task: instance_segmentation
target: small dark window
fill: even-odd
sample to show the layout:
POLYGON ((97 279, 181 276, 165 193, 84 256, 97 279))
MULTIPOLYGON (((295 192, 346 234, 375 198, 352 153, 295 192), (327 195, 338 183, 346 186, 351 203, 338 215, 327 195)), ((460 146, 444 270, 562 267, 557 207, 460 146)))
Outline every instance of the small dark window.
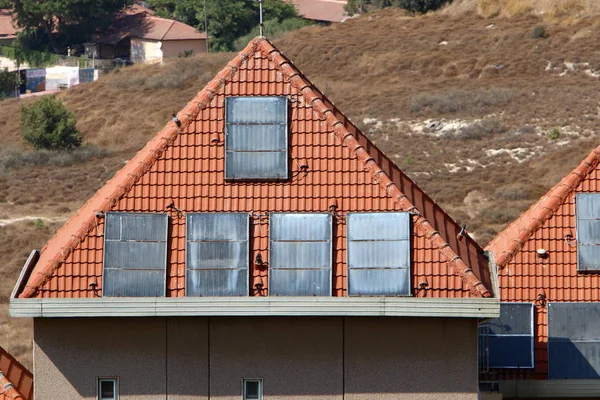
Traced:
POLYGON ((485 371, 489 368, 534 368, 533 349, 534 344, 533 321, 533 303, 501 303, 499 318, 487 321, 479 325, 479 333, 480 365, 485 371))
POLYGON ((99 400, 117 400, 118 396, 117 379, 115 378, 99 378, 98 381, 99 394, 98 397, 99 400))
POLYGON ((248 179, 253 180, 276 180, 288 178, 288 134, 287 97, 226 97, 225 102, 226 113, 225 118, 225 178, 232 180, 248 179))
POLYGON ((243 385, 244 395, 243 400, 262 400, 262 379, 244 379, 243 385))

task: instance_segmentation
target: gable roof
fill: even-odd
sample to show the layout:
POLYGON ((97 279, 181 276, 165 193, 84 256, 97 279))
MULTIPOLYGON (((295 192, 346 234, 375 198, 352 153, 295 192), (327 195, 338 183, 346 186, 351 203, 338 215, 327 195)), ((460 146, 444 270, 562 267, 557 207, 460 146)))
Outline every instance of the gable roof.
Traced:
POLYGON ((0 346, 0 400, 31 400, 33 397, 33 375, 11 355, 4 349, 0 346))
POLYGON ((499 234, 486 246, 486 250, 492 251, 496 267, 500 270, 505 267, 524 246, 527 242, 558 209, 577 188, 596 168, 600 161, 600 146, 592 151, 577 167, 566 176, 545 195, 499 234))
POLYGON ((345 0, 291 0, 294 4, 300 16, 306 19, 330 22, 342 22, 347 16, 344 7, 348 2, 345 0))
MULTIPOLYGON (((66 284, 60 280, 48 283, 51 279, 64 277, 63 273, 57 275, 56 271, 68 260, 79 262, 93 258, 96 268, 101 254, 81 255, 71 258, 73 251, 79 246, 94 250, 102 247, 102 238, 96 234, 96 230, 101 230, 102 214, 121 204, 120 210, 148 209, 157 207, 157 196, 167 204, 169 199, 165 191, 159 196, 157 194, 160 177, 147 175, 152 168, 163 171, 167 168, 179 171, 191 162, 193 171, 214 169, 214 160, 199 160, 200 166, 181 153, 191 151, 186 149, 173 149, 173 143, 179 140, 186 144, 189 132, 198 136, 194 129, 205 121, 211 137, 222 130, 222 120, 217 120, 216 113, 223 105, 214 104, 217 94, 224 95, 224 87, 233 82, 239 90, 239 95, 261 94, 260 88, 282 87, 284 80, 312 111, 300 122, 317 129, 315 133, 328 133, 326 140, 333 140, 356 160, 358 171, 364 171, 380 193, 375 196, 394 204, 394 210, 414 212, 413 227, 419 233, 417 251, 424 255, 420 261, 430 269, 431 276, 447 288, 454 284, 449 275, 459 278, 466 291, 477 297, 493 297, 490 270, 482 249, 467 235, 461 235, 461 227, 453 220, 403 172, 377 148, 319 91, 304 77, 300 71, 265 38, 255 38, 178 114, 181 128, 170 122, 69 220, 45 246, 19 298, 37 297, 42 289, 46 290, 45 295, 65 297, 66 284), (165 167, 161 157, 175 152, 180 155, 175 166, 165 167), (448 271, 440 271, 433 264, 446 264, 448 271), (263 60, 273 68, 261 67, 263 60), (146 187, 139 186, 145 180, 146 187), (257 69, 249 68, 250 63, 257 69)), ((69 287, 69 296, 94 296, 85 283, 83 293, 69 287)), ((320 198, 314 199, 328 207, 331 196, 325 188, 320 198)), ((330 160, 323 153, 321 161, 326 169, 330 160)), ((81 273, 75 274, 70 266, 71 275, 80 281, 81 273)), ((273 188, 273 184, 254 185, 273 188)), ((214 188, 214 182, 206 182, 207 186, 214 188)), ((200 192, 197 196, 208 196, 208 189, 206 193, 200 192)), ((220 196, 215 190, 211 196, 220 196)), ((337 182, 340 189, 343 182, 337 182)))
POLYGON ((14 27, 12 19, 12 14, 10 10, 6 9, 0 9, 0 39, 15 39, 17 34, 19 30, 14 27))
POLYGON ((138 4, 135 4, 124 9, 116 19, 106 33, 100 34, 94 43, 102 43, 115 44, 128 37, 159 41, 172 40, 199 40, 206 39, 206 34, 201 32, 189 25, 175 20, 167 19, 156 16, 153 11, 138 4))

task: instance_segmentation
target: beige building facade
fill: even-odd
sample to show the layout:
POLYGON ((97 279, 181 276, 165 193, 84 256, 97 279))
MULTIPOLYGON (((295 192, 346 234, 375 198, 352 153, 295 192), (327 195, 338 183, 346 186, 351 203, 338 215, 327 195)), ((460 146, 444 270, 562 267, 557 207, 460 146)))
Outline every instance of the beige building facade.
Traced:
POLYGON ((348 317, 205 317, 97 318, 35 318, 34 356, 35 400, 66 399, 96 399, 98 378, 118 378, 119 399, 167 399, 172 400, 199 399, 242 400, 242 380, 250 378, 263 379, 263 398, 271 400, 319 399, 323 400, 452 399, 459 400, 477 400, 477 339, 476 318, 348 317))

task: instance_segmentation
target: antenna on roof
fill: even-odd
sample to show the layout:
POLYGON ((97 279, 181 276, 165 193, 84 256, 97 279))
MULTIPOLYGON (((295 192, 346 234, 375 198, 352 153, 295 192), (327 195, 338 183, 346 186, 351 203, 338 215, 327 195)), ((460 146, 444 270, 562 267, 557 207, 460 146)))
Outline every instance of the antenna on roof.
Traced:
POLYGON ((263 19, 263 7, 262 9, 263 0, 258 0, 259 6, 260 23, 259 24, 259 34, 262 38, 263 34, 263 30, 264 26, 263 19))

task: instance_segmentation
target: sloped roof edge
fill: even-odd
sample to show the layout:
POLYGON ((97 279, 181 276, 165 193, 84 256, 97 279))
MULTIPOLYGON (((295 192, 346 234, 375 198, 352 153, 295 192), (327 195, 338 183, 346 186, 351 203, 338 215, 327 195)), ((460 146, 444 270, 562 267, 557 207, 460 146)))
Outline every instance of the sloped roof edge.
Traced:
POLYGON ((0 392, 6 399, 21 400, 27 400, 33 397, 33 374, 19 362, 9 353, 5 349, 0 346, 0 392))
MULTIPOLYGON (((19 297, 25 298, 34 296, 38 288, 44 284, 72 251, 96 225, 96 214, 107 212, 135 183, 152 165, 175 139, 180 131, 184 130, 200 111, 208 105, 219 89, 223 85, 234 75, 244 61, 259 50, 276 65, 320 116, 329 123, 338 139, 353 152, 384 191, 396 201, 400 208, 405 211, 417 211, 415 206, 375 160, 383 155, 370 153, 357 139, 355 135, 365 136, 357 129, 354 135, 346 126, 347 120, 301 73, 301 72, 265 38, 259 37, 252 40, 245 49, 236 56, 178 115, 181 122, 181 128, 170 122, 78 211, 57 233, 45 247, 27 285, 19 297), (70 232, 74 232, 64 244, 64 237, 70 232)), ((442 260, 446 261, 454 273, 459 276, 476 297, 492 297, 492 292, 482 282, 425 217, 418 213, 415 223, 438 250, 442 260)), ((413 182, 404 175, 405 181, 413 182)), ((397 167, 397 173, 403 174, 397 167)), ((374 145, 367 148, 375 149, 374 145)), ((392 164, 387 158, 382 157, 392 164)))
POLYGON ((492 252, 498 270, 502 269, 523 247, 527 241, 558 209, 567 198, 579 185, 598 165, 600 161, 600 146, 598 146, 572 171, 553 187, 539 200, 500 233, 485 248, 492 252))

